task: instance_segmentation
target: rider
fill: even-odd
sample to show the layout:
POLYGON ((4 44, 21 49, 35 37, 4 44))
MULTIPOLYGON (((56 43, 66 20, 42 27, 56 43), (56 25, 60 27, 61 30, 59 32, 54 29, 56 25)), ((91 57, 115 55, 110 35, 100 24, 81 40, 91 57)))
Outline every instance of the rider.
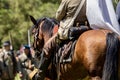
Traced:
MULTIPOLYGON (((51 48, 54 48, 55 47, 56 39, 57 37, 57 41, 60 41, 69 39, 69 35, 68 34, 70 33, 68 33, 71 26, 68 26, 68 25, 72 19, 78 7, 82 0, 62 0, 62 1, 56 13, 56 19, 60 21, 60 26, 58 30, 58 34, 57 32, 45 45, 44 48, 43 48, 47 56, 47 53, 49 56, 49 50, 50 52, 51 48), (67 28, 66 26, 67 24, 67 28)), ((74 26, 85 25, 85 21, 87 21, 86 15, 84 14, 86 10, 86 3, 83 4, 85 5, 83 5, 81 10, 80 11, 78 16, 75 20, 73 26, 74 24, 74 26)))
MULTIPOLYGON (((58 9, 56 14, 56 18, 60 21, 60 26, 58 32, 59 33, 56 33, 53 37, 49 39, 47 43, 44 45, 42 55, 47 57, 46 58, 46 59, 43 60, 42 58, 40 61, 41 62, 40 71, 42 68, 43 72, 42 70, 43 73, 45 69, 46 70, 49 64, 50 59, 49 61, 49 59, 51 55, 51 51, 56 47, 56 43, 60 41, 69 39, 68 32, 70 28, 70 26, 68 26, 68 25, 72 19, 78 7, 81 3, 82 0, 62 0, 62 1, 58 9), (65 31, 65 35, 63 35, 64 33, 65 31), (67 29, 66 27, 67 25, 67 29), (46 68, 45 66, 46 64, 46 68)), ((85 25, 85 23, 87 20, 85 12, 86 14, 86 0, 85 1, 78 15, 77 14, 77 18, 75 20, 73 25, 76 26, 85 25)))
POLYGON ((32 62, 32 57, 31 53, 30 48, 28 45, 24 45, 23 48, 23 53, 19 54, 21 55, 16 56, 17 63, 18 69, 18 73, 19 71, 20 76, 22 76, 22 80, 29 80, 29 78, 28 74, 33 70, 34 66, 34 64, 32 62))

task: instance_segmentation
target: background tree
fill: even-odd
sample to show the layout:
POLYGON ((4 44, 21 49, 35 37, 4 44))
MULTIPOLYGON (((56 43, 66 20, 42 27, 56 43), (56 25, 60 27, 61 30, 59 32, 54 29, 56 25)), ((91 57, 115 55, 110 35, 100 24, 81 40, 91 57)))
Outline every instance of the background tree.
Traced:
POLYGON ((17 49, 19 48, 21 44, 27 44, 27 30, 31 27, 32 23, 29 18, 29 15, 31 15, 35 17, 35 18, 48 17, 55 17, 55 13, 59 5, 59 0, 55 1, 57 0, 0 0, 0 45, 2 45, 2 42, 6 41, 4 40, 9 40, 9 35, 11 32, 12 38, 14 43, 13 44, 16 50, 17 49))

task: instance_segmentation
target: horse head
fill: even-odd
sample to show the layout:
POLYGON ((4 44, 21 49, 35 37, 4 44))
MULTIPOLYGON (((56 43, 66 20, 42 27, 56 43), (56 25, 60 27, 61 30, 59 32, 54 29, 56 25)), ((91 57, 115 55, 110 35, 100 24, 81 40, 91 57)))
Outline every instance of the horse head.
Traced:
POLYGON ((55 31, 54 29, 56 29, 56 26, 58 30, 59 22, 53 18, 50 18, 44 17, 37 20, 33 17, 31 15, 30 18, 34 25, 32 26, 31 31, 34 37, 33 48, 38 51, 41 52, 44 45, 50 38, 54 35, 55 31))

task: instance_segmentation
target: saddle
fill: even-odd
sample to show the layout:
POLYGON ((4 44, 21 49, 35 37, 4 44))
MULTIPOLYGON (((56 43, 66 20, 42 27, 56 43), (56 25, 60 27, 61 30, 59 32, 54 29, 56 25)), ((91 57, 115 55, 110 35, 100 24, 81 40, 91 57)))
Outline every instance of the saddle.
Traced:
POLYGON ((57 52, 58 51, 55 56, 55 63, 59 63, 63 64, 66 63, 70 63, 72 60, 72 56, 74 52, 76 41, 77 43, 77 40, 82 33, 90 29, 86 26, 82 26, 78 27, 74 27, 70 28, 69 32, 68 36, 69 34, 69 40, 65 40, 61 42, 63 43, 59 44, 58 48, 57 52))
POLYGON ((56 63, 62 63, 60 64, 69 63, 72 61, 72 56, 74 52, 75 45, 77 40, 73 41, 70 41, 66 43, 61 47, 59 49, 56 55, 56 63))

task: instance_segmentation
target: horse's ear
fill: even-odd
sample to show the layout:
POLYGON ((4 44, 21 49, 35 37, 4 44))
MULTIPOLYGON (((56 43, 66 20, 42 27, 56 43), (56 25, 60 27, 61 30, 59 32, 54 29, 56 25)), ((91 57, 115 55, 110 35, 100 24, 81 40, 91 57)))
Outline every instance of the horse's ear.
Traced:
POLYGON ((37 22, 33 16, 29 15, 31 20, 32 21, 35 26, 37 22))

